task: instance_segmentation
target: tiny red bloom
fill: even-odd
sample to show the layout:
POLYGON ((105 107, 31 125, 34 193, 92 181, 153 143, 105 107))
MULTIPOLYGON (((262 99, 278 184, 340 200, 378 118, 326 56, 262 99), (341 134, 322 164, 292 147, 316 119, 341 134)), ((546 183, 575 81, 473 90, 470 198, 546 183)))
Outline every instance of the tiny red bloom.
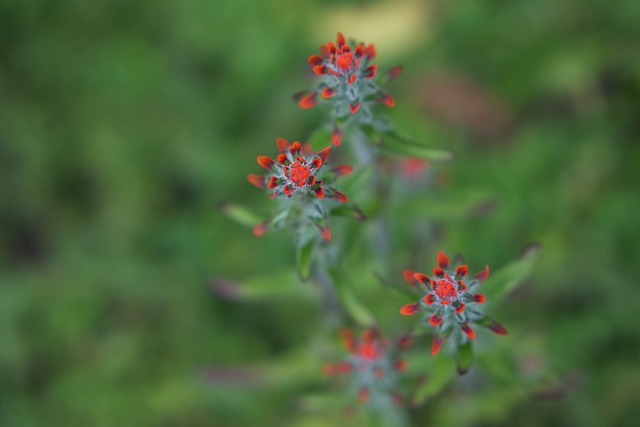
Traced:
POLYGON ((432 342, 432 354, 437 354, 445 341, 455 330, 457 326, 459 340, 475 340, 476 333, 469 323, 480 324, 499 334, 506 334, 506 330, 500 324, 485 316, 481 306, 486 300, 486 296, 475 292, 482 281, 488 277, 489 267, 469 279, 465 282, 469 270, 467 265, 460 265, 454 268, 450 268, 450 259, 444 252, 438 251, 436 257, 437 267, 433 268, 434 277, 430 278, 425 274, 411 270, 405 270, 403 276, 410 285, 423 284, 417 288, 422 290, 423 295, 418 302, 404 305, 399 311, 404 315, 410 315, 420 311, 424 312, 426 321, 437 329, 437 333, 432 342))
POLYGON ((337 177, 350 173, 352 169, 350 165, 340 165, 332 168, 326 167, 331 151, 331 145, 315 153, 308 143, 302 144, 297 141, 291 143, 283 138, 277 138, 276 143, 279 153, 274 159, 267 156, 257 156, 257 163, 268 171, 263 175, 249 174, 246 179, 257 187, 270 190, 270 198, 281 197, 291 198, 295 196, 299 201, 297 209, 289 205, 279 214, 274 216, 271 221, 263 221, 254 228, 254 234, 259 237, 271 228, 281 228, 282 223, 288 221, 297 225, 306 223, 316 227, 320 232, 321 237, 326 240, 331 240, 331 229, 327 223, 328 216, 322 204, 313 201, 313 199, 333 199, 342 203, 348 202, 348 196, 331 185, 337 177), (296 212, 292 215, 288 215, 291 211, 296 212))
MULTIPOLYGON (((322 76, 323 80, 314 92, 306 92, 294 97, 302 108, 312 108, 320 99, 334 104, 334 118, 347 119, 349 115, 355 117, 364 117, 371 114, 371 106, 378 101, 390 107, 395 105, 394 98, 383 92, 379 85, 388 83, 400 74, 401 67, 397 66, 385 73, 379 80, 378 65, 371 63, 376 56, 376 50, 373 44, 367 44, 348 41, 342 33, 337 33, 335 42, 330 41, 321 46, 320 53, 309 56, 307 61, 316 75, 322 76), (342 107, 348 104, 348 109, 342 107)), ((334 145, 339 145, 341 139, 334 135, 333 140, 334 145)))
POLYGON ((398 351, 408 348, 411 343, 411 337, 407 335, 401 336, 394 346, 389 339, 381 336, 376 329, 365 330, 358 340, 350 329, 341 329, 342 343, 350 355, 345 361, 324 366, 325 375, 332 376, 338 374, 348 374, 350 379, 353 383, 352 387, 356 392, 355 398, 363 404, 382 393, 387 396, 398 395, 395 382, 397 375, 392 373, 400 373, 406 370, 408 365, 406 360, 398 358, 398 351))
MULTIPOLYGON (((275 160, 267 156, 260 156, 256 159, 259 165, 269 170, 269 174, 263 177, 252 174, 248 175, 247 179, 256 186, 263 188, 265 183, 268 188, 275 190, 272 195, 283 195, 290 197, 297 192, 303 192, 307 194, 312 194, 319 198, 323 198, 326 194, 321 181, 318 177, 320 170, 328 159, 331 147, 327 147, 316 153, 310 150, 308 146, 304 146, 296 140, 293 144, 282 138, 278 138, 276 142, 280 153, 275 160)), ((332 188, 331 197, 339 201, 344 202, 348 199, 346 195, 332 188)))

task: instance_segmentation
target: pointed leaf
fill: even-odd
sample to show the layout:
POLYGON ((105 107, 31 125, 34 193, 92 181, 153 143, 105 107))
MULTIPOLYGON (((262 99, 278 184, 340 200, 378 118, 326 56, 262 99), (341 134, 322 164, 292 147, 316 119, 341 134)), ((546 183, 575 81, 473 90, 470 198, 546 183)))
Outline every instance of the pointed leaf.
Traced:
POLYGON ((314 250, 316 245, 315 239, 309 239, 309 241, 297 248, 296 257, 296 265, 298 274, 302 281, 307 281, 310 275, 313 257, 314 250))
POLYGON ((387 132, 382 143, 382 151, 391 154, 413 157, 417 157, 434 161, 450 161, 454 159, 454 156, 452 152, 446 150, 431 148, 410 140, 403 137, 394 132, 387 132))
MULTIPOLYGON (((452 359, 447 357, 438 357, 432 359, 434 362, 428 372, 428 376, 425 382, 420 385, 415 391, 411 402, 413 406, 419 406, 426 402, 431 397, 436 395, 450 383, 454 379, 455 371, 452 359)), ((428 357, 426 354, 424 357, 428 357)))
POLYGON ((229 203, 222 203, 218 206, 221 212, 231 219, 239 224, 252 228, 261 221, 264 219, 242 206, 229 203))
POLYGON ((262 300, 282 298, 294 298, 299 299, 309 297, 308 291, 307 287, 301 286, 298 279, 290 269, 287 271, 280 271, 270 274, 264 274, 237 281, 229 280, 225 278, 215 277, 211 279, 210 288, 216 294, 225 298, 239 301, 262 300))
POLYGON ((456 362, 457 372, 461 375, 465 375, 471 367, 473 363, 474 356, 472 342, 468 340, 466 343, 458 346, 458 349, 456 362))
POLYGON ((506 296, 530 277, 534 270, 536 260, 541 247, 539 244, 530 244, 523 252, 520 258, 508 264, 492 274, 486 282, 481 285, 481 291, 486 297, 486 304, 490 304, 492 307, 500 303, 506 296))
POLYGON ((354 205, 343 205, 333 208, 330 212, 330 216, 339 216, 346 217, 360 221, 366 220, 366 216, 363 211, 354 205))
POLYGON ((343 271, 334 268, 329 270, 329 272, 334 282, 337 292, 344 307, 356 323, 363 327, 370 327, 375 325, 375 318, 371 312, 358 300, 351 287, 347 282, 346 278, 343 271))

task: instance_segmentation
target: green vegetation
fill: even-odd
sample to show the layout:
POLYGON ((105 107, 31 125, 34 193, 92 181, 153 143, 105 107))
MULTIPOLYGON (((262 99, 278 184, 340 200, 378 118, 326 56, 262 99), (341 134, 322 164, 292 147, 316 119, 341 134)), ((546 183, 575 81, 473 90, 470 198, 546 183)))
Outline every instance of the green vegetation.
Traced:
MULTIPOLYGON (((502 350, 488 358, 480 355, 470 373, 449 383, 450 361, 433 358, 430 389, 420 391, 425 403, 410 414, 415 425, 469 426, 633 426, 640 423, 640 332, 635 314, 640 304, 640 184, 640 57, 638 53, 640 1, 620 0, 613 5, 603 1, 409 1, 395 2, 249 1, 3 0, 0 11, 0 425, 9 427, 314 426, 340 426, 344 392, 322 377, 323 354, 317 348, 319 315, 313 288, 297 282, 293 267, 296 256, 288 234, 273 232, 259 238, 221 214, 219 203, 232 202, 266 213, 271 200, 246 181, 246 174, 258 172, 255 156, 273 151, 275 138, 306 139, 322 118, 322 107, 301 111, 290 95, 309 86, 306 58, 338 31, 377 45, 381 70, 402 63, 406 72, 389 88, 398 103, 388 114, 404 134, 457 154, 454 163, 432 165, 439 184, 416 209, 397 212, 395 270, 420 265, 430 269, 436 249, 464 253, 473 270, 507 265, 531 241, 542 245, 532 278, 510 295, 495 313, 511 334, 493 342, 502 350), (211 290, 221 279, 243 282, 243 292, 228 299, 211 290), (427 256, 415 260, 411 248, 417 237, 428 242, 427 256)), ((386 293, 367 266, 349 272, 357 291, 382 323, 403 325, 395 316, 403 298, 386 293)))

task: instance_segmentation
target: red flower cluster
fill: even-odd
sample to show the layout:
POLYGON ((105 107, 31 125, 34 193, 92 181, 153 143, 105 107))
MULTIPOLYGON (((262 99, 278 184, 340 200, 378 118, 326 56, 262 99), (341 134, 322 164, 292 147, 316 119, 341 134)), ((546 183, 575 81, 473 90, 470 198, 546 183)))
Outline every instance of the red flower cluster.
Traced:
MULTIPOLYGON (((247 178, 249 182, 260 188, 273 190, 269 197, 283 196, 290 199, 294 194, 299 194, 303 198, 311 195, 318 199, 331 198, 341 202, 348 202, 348 196, 330 185, 333 180, 342 175, 350 174, 352 167, 348 165, 342 165, 334 167, 326 171, 324 167, 330 154, 331 146, 327 147, 318 152, 314 152, 308 142, 304 145, 297 141, 291 144, 283 138, 278 138, 276 142, 279 152, 275 159, 267 156, 258 156, 257 163, 268 171, 265 175, 248 174, 247 178)), ((261 222, 254 227, 254 233, 257 237, 268 231, 270 220, 261 222)), ((323 238, 328 240, 332 237, 329 227, 311 219, 321 230, 323 238)))
MULTIPOLYGON (((330 99, 335 103, 334 118, 343 118, 349 114, 354 115, 366 105, 365 111, 370 109, 369 103, 373 101, 383 103, 390 107, 395 105, 394 99, 389 95, 383 92, 373 81, 377 74, 378 66, 369 64, 376 56, 375 46, 371 44, 365 46, 364 43, 348 44, 343 34, 338 32, 336 43, 331 41, 321 46, 321 55, 316 54, 309 56, 308 61, 315 73, 324 77, 323 81, 314 92, 301 92, 296 97, 301 108, 311 108, 317 104, 319 96, 324 99, 330 99)), ((342 138, 342 130, 335 124, 331 139, 334 145, 340 145, 342 138)), ((396 66, 387 72, 387 82, 400 75, 401 67, 396 66)))
MULTIPOLYGON (((267 175, 248 174, 247 178, 251 183, 261 188, 273 189, 272 198, 283 194, 287 197, 291 197, 294 193, 299 192, 313 193, 318 198, 330 197, 342 202, 348 202, 348 196, 332 187, 326 193, 322 181, 318 179, 318 173, 328 158, 331 147, 327 147, 316 153, 312 151, 309 144, 302 145, 298 140, 291 144, 283 138, 277 138, 277 145, 280 152, 275 160, 267 156, 258 156, 257 163, 269 171, 267 175)), ((344 175, 351 172, 352 168, 346 164, 332 169, 338 175, 344 175)))
POLYGON ((344 346, 350 354, 347 360, 339 363, 325 365, 324 371, 326 375, 347 374, 352 374, 352 378, 356 385, 357 397, 360 402, 368 402, 371 392, 391 394, 394 400, 401 401, 403 397, 396 392, 389 390, 389 386, 393 384, 392 378, 395 373, 404 371, 407 367, 406 361, 395 357, 396 350, 402 350, 408 348, 412 343, 408 336, 401 337, 393 346, 388 338, 380 338, 376 329, 370 329, 363 332, 360 341, 356 339, 352 331, 344 328, 341 333, 344 346))
POLYGON ((445 341, 457 326, 469 340, 473 340, 477 336, 469 323, 481 323, 499 334, 503 335, 507 333, 506 329, 496 322, 486 318, 478 306, 486 301, 485 295, 475 292, 477 287, 489 277, 489 267, 478 273, 467 282, 464 281, 468 273, 468 265, 460 265, 454 270, 449 270, 449 259, 444 252, 440 251, 436 254, 438 267, 433 269, 434 278, 430 278, 426 275, 412 270, 405 270, 403 274, 406 281, 411 285, 422 289, 425 294, 418 302, 404 305, 400 310, 401 314, 408 316, 423 310, 428 317, 428 322, 439 330, 432 342, 432 355, 437 354, 445 341))

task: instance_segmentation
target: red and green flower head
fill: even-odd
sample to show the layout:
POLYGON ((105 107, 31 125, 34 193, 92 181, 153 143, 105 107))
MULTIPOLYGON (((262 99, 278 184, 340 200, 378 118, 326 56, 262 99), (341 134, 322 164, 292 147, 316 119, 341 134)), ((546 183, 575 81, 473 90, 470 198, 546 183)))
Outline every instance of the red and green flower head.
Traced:
MULTIPOLYGON (((383 103, 390 107, 394 106, 395 102, 392 97, 381 90, 377 77, 378 66, 370 63, 376 57, 376 50, 373 44, 366 45, 359 43, 348 42, 342 33, 338 33, 336 43, 331 41, 321 46, 321 53, 309 56, 308 62, 316 74, 323 76, 323 80, 313 92, 303 92, 295 96, 301 108, 310 108, 315 106, 321 98, 333 104, 332 118, 335 124, 332 136, 333 145, 340 145, 342 138, 342 130, 338 123, 342 124, 354 117, 359 118, 360 122, 370 124, 372 120, 372 106, 376 103, 383 103)), ((390 81, 399 75, 402 67, 396 66, 384 74, 385 83, 390 81)))
POLYGON ((341 331, 343 344, 348 353, 347 359, 339 363, 325 365, 324 372, 330 376, 344 374, 349 376, 351 386, 358 400, 363 403, 383 399, 391 399, 397 403, 401 403, 403 397, 397 391, 397 385, 398 373, 406 370, 407 364, 405 360, 398 358, 398 352, 409 347, 412 343, 408 336, 402 337, 393 344, 387 337, 380 337, 377 329, 369 329, 364 331, 358 340, 352 331, 346 328, 341 331))
MULTIPOLYGON (((276 218, 279 222, 296 213, 300 216, 306 217, 321 229, 323 237, 328 240, 331 232, 326 224, 325 212, 321 205, 313 202, 327 198, 336 200, 343 203, 348 201, 348 196, 330 185, 338 176, 345 175, 353 171, 350 165, 342 165, 331 168, 325 167, 332 147, 327 147, 318 152, 314 152, 308 142, 304 145, 297 141, 290 143, 281 137, 276 140, 279 153, 275 159, 267 156, 257 156, 257 163, 268 171, 264 175, 251 174, 247 176, 248 181, 258 187, 270 190, 270 198, 296 199, 300 201, 297 209, 292 209, 291 205, 276 218)), ((267 231, 273 223, 273 219, 259 223, 254 229, 254 234, 258 236, 267 231)))
POLYGON ((477 292, 479 287, 489 276, 489 267, 487 266, 480 272, 469 278, 467 265, 459 265, 455 269, 451 268, 449 259, 444 252, 439 251, 436 258, 438 267, 433 268, 433 277, 411 270, 405 270, 403 274, 406 281, 412 286, 420 290, 423 295, 420 300, 414 303, 407 304, 400 309, 400 313, 407 316, 420 312, 424 315, 424 323, 435 327, 437 332, 432 341, 432 355, 437 354, 447 338, 454 335, 460 343, 475 339, 476 334, 471 324, 480 324, 487 327, 497 333, 503 335, 508 334, 505 328, 485 315, 482 305, 486 300, 485 295, 477 292))

